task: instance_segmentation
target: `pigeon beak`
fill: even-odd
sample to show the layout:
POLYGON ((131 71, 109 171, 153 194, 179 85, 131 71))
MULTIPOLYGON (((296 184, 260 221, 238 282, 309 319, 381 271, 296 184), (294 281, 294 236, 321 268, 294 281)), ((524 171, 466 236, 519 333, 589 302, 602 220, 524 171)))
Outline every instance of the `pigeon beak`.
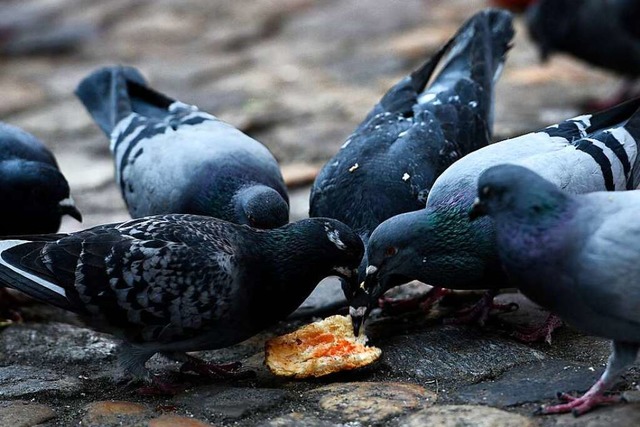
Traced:
POLYGON ((60 213, 63 215, 68 215, 72 217, 78 221, 78 222, 82 222, 82 216, 80 212, 77 208, 72 198, 68 196, 68 198, 61 200, 58 205, 60 213))
POLYGON ((470 221, 473 221, 480 217, 484 216, 487 214, 485 205, 481 202, 479 198, 476 198, 468 214, 470 221))
POLYGON ((363 326, 365 321, 369 314, 370 310, 368 306, 364 306, 356 307, 351 306, 349 309, 349 313, 352 321, 353 331, 355 336, 358 337, 361 330, 364 330, 363 326))
POLYGON ((353 335, 357 336, 360 335, 360 330, 364 329, 364 323, 371 312, 372 305, 371 302, 371 296, 364 289, 364 282, 356 291, 353 297, 349 302, 349 316, 351 316, 351 322, 353 326, 353 335))

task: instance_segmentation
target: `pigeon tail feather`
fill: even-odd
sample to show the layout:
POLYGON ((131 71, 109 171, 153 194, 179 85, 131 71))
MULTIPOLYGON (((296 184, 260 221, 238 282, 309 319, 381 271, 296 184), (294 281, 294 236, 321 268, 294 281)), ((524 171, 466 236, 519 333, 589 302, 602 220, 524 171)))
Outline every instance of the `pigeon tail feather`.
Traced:
POLYGON ((512 15, 507 11, 499 9, 487 9, 475 15, 466 22, 455 35, 441 64, 441 68, 437 73, 430 86, 435 92, 439 92, 442 87, 451 87, 453 82, 466 77, 472 79, 485 89, 488 95, 492 96, 493 86, 499 77, 506 59, 506 54, 510 48, 514 32, 512 21, 512 15))
MULTIPOLYGON (((598 130, 604 129, 618 125, 626 121, 636 123, 636 127, 639 119, 636 117, 640 108, 640 97, 639 97, 620 104, 605 110, 594 113, 590 118, 590 123, 586 130, 587 133, 592 133, 598 130)), ((626 129, 629 123, 625 124, 626 129)))
POLYGON ((32 273, 17 265, 13 261, 17 259, 18 261, 23 257, 27 256, 35 250, 41 249, 47 242, 32 242, 25 240, 2 240, 0 243, 0 283, 6 286, 20 291, 42 302, 52 304, 67 310, 76 311, 70 302, 67 298, 65 289, 54 283, 38 275, 32 273), (7 256, 10 251, 11 255, 7 256))
POLYGON ((145 86, 146 82, 143 76, 134 67, 118 66, 102 68, 94 72, 84 79, 78 86, 75 93, 104 133, 109 136, 119 121, 133 112, 133 104, 129 92, 130 83, 145 86))
POLYGON ((432 97, 420 98, 423 93, 436 94, 451 88, 461 79, 471 79, 479 84, 487 95, 486 101, 490 106, 493 93, 493 85, 500 75, 514 32, 512 24, 512 15, 507 11, 496 9, 488 9, 475 15, 467 21, 455 35, 419 68, 388 91, 363 123, 380 112, 380 105, 384 112, 413 115, 413 105, 432 100, 432 97))
MULTIPOLYGON (((443 46, 420 67, 416 70, 408 77, 403 79, 389 90, 382 98, 379 103, 385 112, 398 113, 406 111, 411 112, 417 97, 426 87, 439 63, 442 58, 449 49, 455 39, 451 39, 443 46)), ((375 108, 370 115, 374 115, 380 112, 375 108)), ((368 121, 366 118, 364 122, 368 121)))

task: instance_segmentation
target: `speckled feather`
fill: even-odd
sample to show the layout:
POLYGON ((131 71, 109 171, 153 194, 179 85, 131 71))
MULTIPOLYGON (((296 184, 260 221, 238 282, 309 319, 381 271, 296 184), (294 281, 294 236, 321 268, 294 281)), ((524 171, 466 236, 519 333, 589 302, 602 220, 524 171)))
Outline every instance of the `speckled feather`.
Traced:
POLYGON ((285 224, 288 220, 288 195, 276 160, 266 147, 232 126, 197 108, 174 100, 149 88, 141 74, 132 67, 109 67, 95 71, 81 82, 76 93, 102 130, 110 137, 116 172, 116 179, 132 217, 172 213, 182 213, 208 215, 234 222, 269 228, 285 224), (250 204, 255 199, 258 207, 250 204))
POLYGON ((277 229, 264 231, 207 217, 187 215, 168 215, 143 218, 122 223, 100 226, 66 236, 34 237, 30 241, 11 240, 0 242, 0 283, 20 290, 39 299, 85 316, 97 328, 119 335, 125 339, 124 364, 133 374, 145 376, 144 362, 157 351, 179 352, 221 348, 243 340, 292 312, 311 292, 317 283, 325 277, 345 269, 352 270, 359 264, 363 250, 362 242, 356 234, 338 221, 320 218, 300 221, 277 229))
POLYGON ((382 221, 394 215, 424 207, 427 195, 435 179, 448 165, 469 152, 486 145, 490 141, 494 82, 498 78, 513 32, 510 13, 504 11, 486 10, 472 17, 446 45, 416 71, 392 87, 343 145, 340 151, 324 167, 314 183, 310 200, 310 215, 334 217, 348 224, 366 240, 373 229, 382 221))

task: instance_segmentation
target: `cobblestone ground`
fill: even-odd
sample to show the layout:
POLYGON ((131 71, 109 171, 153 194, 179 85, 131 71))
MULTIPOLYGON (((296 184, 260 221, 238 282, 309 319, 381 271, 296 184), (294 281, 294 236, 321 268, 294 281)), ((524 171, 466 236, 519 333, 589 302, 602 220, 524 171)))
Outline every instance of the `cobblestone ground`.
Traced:
MULTIPOLYGON (((250 1, 162 0, 15 0, 0 3, 0 118, 36 134, 54 150, 86 223, 64 222, 63 232, 129 218, 114 182, 107 141, 71 93, 80 79, 101 64, 125 63, 139 67, 157 89, 211 112, 264 142, 281 161, 292 195, 293 220, 306 215, 309 184, 319 166, 331 156, 386 89, 435 50, 470 15, 486 5, 482 0, 258 0, 250 1)), ((635 384, 639 377, 636 368, 629 371, 618 385, 632 403, 599 410, 575 420, 571 415, 531 417, 536 406, 552 402, 558 390, 584 391, 603 370, 609 343, 564 328, 555 335, 553 344, 524 345, 509 337, 505 324, 540 322, 545 314, 513 293, 502 298, 519 300, 522 309, 491 322, 484 329, 442 325, 437 313, 428 318, 421 314, 374 318, 367 331, 383 352, 382 361, 359 372, 340 374, 314 381, 291 381, 274 378, 263 366, 263 344, 266 337, 289 331, 309 319, 292 320, 232 348, 200 355, 215 362, 239 360, 258 373, 255 379, 213 384, 188 377, 192 387, 172 398, 139 397, 116 370, 113 339, 86 329, 69 315, 37 305, 25 308, 28 322, 0 330, 0 426, 195 426, 218 425, 309 426, 420 425, 518 426, 639 425, 640 410, 635 384)), ((495 139, 517 135, 574 115, 581 101, 616 90, 617 79, 560 56, 544 66, 538 65, 537 56, 518 23, 516 40, 497 92, 495 139)), ((181 377, 176 366, 161 359, 152 359, 151 368, 181 377)))

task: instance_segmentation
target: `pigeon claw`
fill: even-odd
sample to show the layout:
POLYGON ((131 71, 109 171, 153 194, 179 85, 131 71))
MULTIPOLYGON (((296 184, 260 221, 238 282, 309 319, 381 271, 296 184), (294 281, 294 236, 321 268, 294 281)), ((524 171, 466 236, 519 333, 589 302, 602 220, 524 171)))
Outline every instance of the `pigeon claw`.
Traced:
POLYGON ((552 314, 550 314, 542 325, 537 326, 530 328, 521 328, 511 333, 511 336, 522 342, 531 343, 543 340, 550 345, 552 344, 552 335, 554 331, 563 325, 563 321, 558 317, 552 314))
POLYGON ((576 417, 580 416, 598 406, 618 403, 626 401, 619 395, 606 396, 602 394, 588 392, 581 397, 575 397, 568 394, 559 392, 557 395, 558 399, 565 403, 562 404, 546 406, 538 408, 534 413, 534 415, 541 415, 558 414, 571 412, 576 417))
POLYGON ((159 379, 157 376, 153 376, 150 384, 141 387, 136 390, 137 394, 145 396, 174 396, 184 391, 189 387, 185 384, 179 384, 173 383, 159 379))
POLYGON ((454 314, 454 318, 445 319, 443 323, 456 325, 476 323, 483 327, 489 317, 490 311, 512 312, 519 309, 519 305, 513 302, 506 304, 498 304, 493 301, 495 293, 490 292, 486 292, 479 301, 470 307, 461 310, 454 314))

